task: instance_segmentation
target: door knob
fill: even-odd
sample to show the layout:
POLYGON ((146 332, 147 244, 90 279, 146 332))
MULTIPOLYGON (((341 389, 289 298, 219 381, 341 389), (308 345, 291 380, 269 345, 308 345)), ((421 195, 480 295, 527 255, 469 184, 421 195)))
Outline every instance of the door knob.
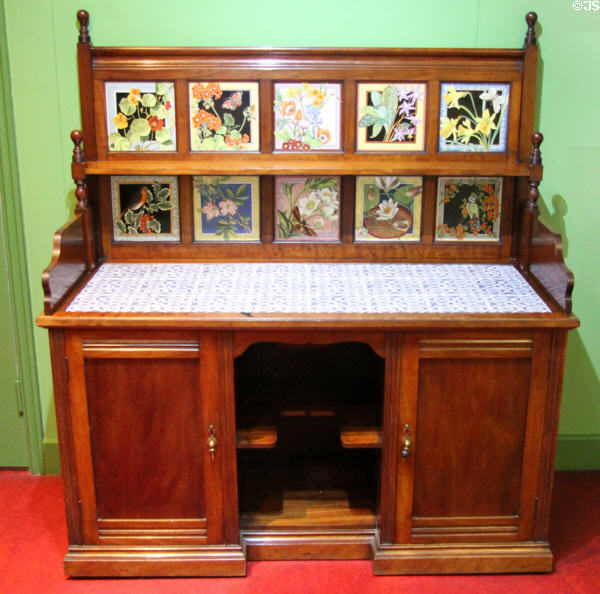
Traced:
POLYGON ((215 434, 215 428, 212 424, 209 427, 209 436, 207 440, 207 444, 210 455, 213 461, 215 457, 216 447, 218 443, 215 434))
POLYGON ((411 433, 411 429, 409 424, 405 424, 403 431, 401 440, 402 446, 401 454, 402 458, 407 458, 411 455, 412 441, 411 433))

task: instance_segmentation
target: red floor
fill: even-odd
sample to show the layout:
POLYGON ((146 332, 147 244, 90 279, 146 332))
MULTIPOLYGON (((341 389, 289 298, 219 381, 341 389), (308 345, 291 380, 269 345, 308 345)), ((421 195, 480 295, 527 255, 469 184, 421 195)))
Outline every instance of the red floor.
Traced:
POLYGON ((522 593, 559 594, 600 593, 600 472, 583 472, 557 473, 555 485, 550 538, 555 557, 555 571, 550 575, 373 577, 370 562, 262 562, 248 563, 248 578, 175 579, 77 580, 65 578, 62 569, 62 558, 66 551, 67 545, 61 477, 41 477, 18 471, 1 471, 0 476, 0 594, 31 594, 60 592, 121 593, 159 592, 163 594, 200 592, 212 594, 228 593, 269 594, 287 593, 310 594, 320 592, 331 594, 407 593, 414 592, 421 594, 471 592, 511 594, 522 593))

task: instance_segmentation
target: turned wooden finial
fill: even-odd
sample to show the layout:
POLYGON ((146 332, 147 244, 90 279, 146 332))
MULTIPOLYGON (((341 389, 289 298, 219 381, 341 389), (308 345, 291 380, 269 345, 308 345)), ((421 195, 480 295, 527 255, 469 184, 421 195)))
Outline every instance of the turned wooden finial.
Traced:
POLYGON ((90 43, 90 38, 88 25, 89 23, 89 12, 85 10, 79 10, 77 13, 77 18, 79 22, 80 27, 80 31, 78 39, 78 43, 90 43))
POLYGON ((81 130, 73 130, 70 136, 74 146, 72 159, 73 163, 85 163, 85 157, 84 152, 82 146, 83 138, 83 134, 81 130))
POLYGON ((525 46, 532 45, 536 45, 536 36, 534 28, 538 18, 536 12, 529 12, 525 17, 528 27, 524 42, 525 46))
POLYGON ((88 207, 87 192, 84 169, 85 165, 85 155, 82 147, 83 133, 79 130, 73 130, 71 134, 71 139, 74 145, 72 160, 72 176, 76 186, 75 194, 77 199, 76 212, 84 212, 88 207))
POLYGON ((529 164, 532 165, 542 165, 542 160, 541 155, 540 146, 543 141, 543 135, 539 132, 534 132, 532 136, 532 149, 529 164))

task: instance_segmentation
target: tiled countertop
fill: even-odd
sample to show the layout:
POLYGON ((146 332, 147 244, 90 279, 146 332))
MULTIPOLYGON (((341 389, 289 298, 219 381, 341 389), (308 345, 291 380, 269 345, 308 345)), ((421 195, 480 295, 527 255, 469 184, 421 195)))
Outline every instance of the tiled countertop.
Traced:
POLYGON ((360 313, 550 313, 549 309, 513 266, 500 264, 385 264, 365 263, 160 263, 150 264, 128 263, 107 263, 102 266, 68 307, 67 312, 173 313, 360 313))

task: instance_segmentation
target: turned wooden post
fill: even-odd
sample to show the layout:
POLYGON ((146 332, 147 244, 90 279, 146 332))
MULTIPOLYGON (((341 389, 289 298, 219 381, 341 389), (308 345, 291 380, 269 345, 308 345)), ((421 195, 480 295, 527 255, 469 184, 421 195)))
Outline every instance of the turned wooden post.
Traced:
POLYGON ((532 135, 532 144, 533 146, 529 163, 530 167, 530 171, 528 181, 529 192, 528 193, 527 209, 533 218, 537 218, 539 214, 539 209, 537 202, 539 195, 538 188, 542 178, 542 163, 540 147, 543 140, 543 135, 537 132, 532 135))
POLYGON ((93 110, 86 107, 94 105, 93 92, 92 67, 92 50, 89 26, 89 13, 85 10, 79 10, 76 15, 79 25, 79 31, 77 49, 78 71, 79 86, 81 113, 81 124, 84 137, 90 140, 86 148, 87 157, 91 160, 95 160, 98 158, 97 149, 95 142, 96 137, 96 124, 93 110))
POLYGON ((529 271, 530 263, 531 245, 534 225, 539 215, 539 209, 537 202, 539 195, 539 185, 542 179, 543 174, 543 170, 540 146, 543 140, 543 135, 536 131, 531 137, 532 147, 529 162, 529 169, 527 198, 523 214, 523 230, 521 240, 521 247, 520 266, 522 270, 529 271))
POLYGON ((82 219, 83 237, 85 248, 85 254, 86 266, 88 270, 93 270, 95 263, 94 252, 92 244, 92 240, 90 218, 90 213, 85 175, 85 155, 82 147, 83 137, 83 133, 79 130, 73 130, 71 134, 71 139, 74 145, 71 168, 72 172, 72 177, 76 186, 75 194, 77 199, 77 203, 75 207, 75 213, 81 215, 82 219))
POLYGON ((538 49, 534 27, 537 22, 537 14, 534 12, 529 12, 525 18, 528 26, 524 41, 523 51, 524 55, 522 84, 521 119, 519 134, 519 146, 518 157, 520 161, 525 161, 529 157, 531 137, 534 130, 534 110, 532 107, 536 102, 536 87, 538 56, 538 49))
POLYGON ((85 178, 85 155, 82 147, 83 135, 80 130, 73 130, 71 134, 71 139, 74 144, 72 159, 72 177, 76 186, 75 194, 77 198, 77 204, 75 208, 75 213, 83 213, 88 207, 87 194, 87 190, 85 178))

